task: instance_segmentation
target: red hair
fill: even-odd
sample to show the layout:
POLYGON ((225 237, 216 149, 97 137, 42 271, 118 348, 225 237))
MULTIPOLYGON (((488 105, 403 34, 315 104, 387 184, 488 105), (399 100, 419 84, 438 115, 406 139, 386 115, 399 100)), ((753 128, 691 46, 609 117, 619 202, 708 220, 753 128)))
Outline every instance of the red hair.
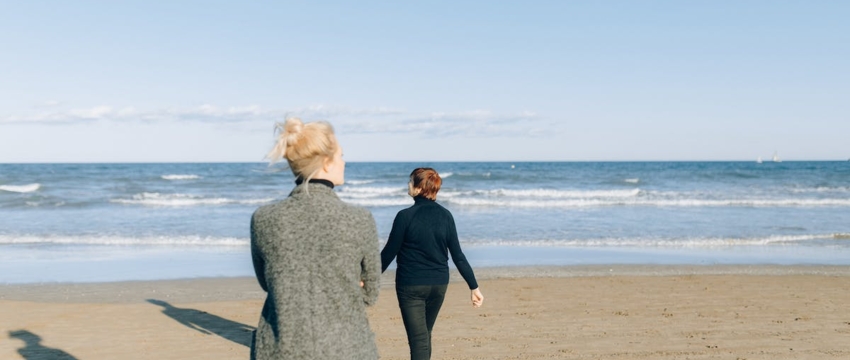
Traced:
POLYGON ((434 201, 441 186, 442 180, 438 173, 432 168, 424 168, 416 168, 411 172, 410 176, 414 189, 419 189, 420 191, 419 195, 434 201))

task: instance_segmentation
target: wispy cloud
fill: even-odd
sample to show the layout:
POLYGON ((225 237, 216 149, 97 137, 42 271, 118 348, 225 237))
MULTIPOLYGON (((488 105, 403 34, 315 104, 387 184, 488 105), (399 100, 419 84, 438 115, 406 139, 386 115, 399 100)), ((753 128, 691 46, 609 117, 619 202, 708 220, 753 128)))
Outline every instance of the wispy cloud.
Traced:
MULTIPOLYGON (((27 115, 14 115, 0 118, 0 124, 7 123, 17 123, 34 124, 38 123, 53 124, 67 124, 112 118, 115 116, 127 114, 127 109, 114 109, 111 107, 102 105, 81 109, 59 110, 43 110, 27 115)), ((57 101, 54 105, 46 105, 42 107, 54 107, 60 105, 57 101)))
POLYGON ((47 108, 50 107, 55 107, 61 105, 61 102, 54 100, 49 100, 37 105, 37 107, 47 108))
POLYGON ((379 107, 364 109, 356 109, 348 107, 318 104, 292 110, 287 112, 287 115, 298 116, 311 119, 329 119, 343 117, 352 117, 395 116, 404 115, 406 112, 400 109, 395 109, 387 107, 379 107))
POLYGON ((329 105, 314 105, 293 109, 269 109, 256 105, 225 107, 206 104, 195 107, 142 110, 133 107, 114 107, 103 105, 79 109, 42 111, 27 115, 0 118, 0 124, 70 124, 97 121, 136 121, 153 123, 180 122, 220 123, 267 122, 283 121, 287 116, 298 116, 308 120, 324 119, 330 121, 341 131, 353 134, 403 133, 420 134, 424 136, 508 136, 514 135, 533 136, 546 134, 549 124, 533 111, 525 111, 513 114, 502 114, 484 110, 476 110, 461 112, 446 112, 414 113, 403 110, 386 107, 365 108, 361 109, 329 105))
POLYGON ((426 136, 486 136, 537 135, 545 133, 546 123, 540 116, 533 112, 527 111, 515 114, 498 114, 483 110, 450 113, 444 112, 435 112, 423 115, 415 114, 408 114, 396 119, 367 119, 344 123, 346 132, 353 133, 417 133, 426 136))
POLYGON ((382 107, 371 109, 354 109, 336 106, 316 105, 289 110, 277 109, 266 109, 256 105, 223 107, 207 104, 195 107, 183 108, 172 108, 149 110, 141 110, 131 106, 118 108, 104 105, 78 109, 40 111, 26 115, 17 115, 0 118, 0 123, 38 123, 63 124, 98 120, 121 121, 129 120, 142 121, 164 121, 231 122, 262 121, 282 121, 285 117, 290 115, 313 119, 320 118, 378 116, 400 114, 404 112, 382 107))

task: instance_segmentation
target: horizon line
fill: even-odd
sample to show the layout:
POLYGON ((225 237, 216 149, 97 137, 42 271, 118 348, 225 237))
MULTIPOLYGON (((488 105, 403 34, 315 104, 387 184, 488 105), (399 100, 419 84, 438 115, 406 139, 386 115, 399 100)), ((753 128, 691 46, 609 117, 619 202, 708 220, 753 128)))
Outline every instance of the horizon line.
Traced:
MULTIPOLYGON (((358 160, 345 161, 348 163, 459 163, 636 163, 689 162, 693 163, 702 162, 737 162, 748 163, 746 162, 758 163, 757 161, 751 160, 729 159, 705 160, 674 160, 669 160, 370 160, 366 161, 358 160)), ((62 161, 58 162, 36 161, 26 161, 16 162, 0 162, 0 165, 24 165, 77 164, 81 165, 88 164, 205 164, 259 164, 268 163, 268 161, 62 161)), ((775 161, 769 160, 761 162, 764 164, 790 162, 841 162, 850 161, 850 158, 846 159, 804 159, 775 161)))

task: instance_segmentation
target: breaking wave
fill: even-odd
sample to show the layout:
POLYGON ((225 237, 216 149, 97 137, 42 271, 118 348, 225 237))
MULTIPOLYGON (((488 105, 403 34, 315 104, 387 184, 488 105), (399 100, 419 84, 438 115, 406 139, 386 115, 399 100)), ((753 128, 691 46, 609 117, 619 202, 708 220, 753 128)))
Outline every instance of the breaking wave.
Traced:
POLYGON ((717 248, 743 246, 759 246, 792 245, 814 241, 850 239, 850 234, 836 233, 834 234, 780 235, 762 237, 740 238, 706 237, 680 238, 612 238, 584 239, 554 240, 476 240, 470 241, 469 245, 478 246, 525 247, 580 247, 584 248, 611 247, 654 248, 717 248))
POLYGON ((20 185, 0 185, 0 191, 3 191, 19 193, 27 193, 36 191, 42 186, 38 183, 32 183, 34 184, 20 185))
POLYGON ((232 237, 219 238, 195 236, 184 236, 168 237, 164 236, 154 237, 142 237, 136 238, 132 237, 110 236, 29 236, 31 235, 18 236, 2 235, 0 238, 0 245, 44 244, 45 245, 93 245, 116 246, 200 246, 204 247, 215 246, 249 246, 249 238, 230 238, 232 237))
POLYGON ((271 202, 275 200, 274 198, 251 199, 243 200, 236 200, 227 198, 215 197, 206 197, 198 195, 186 194, 141 193, 135 195, 130 199, 111 199, 110 202, 122 204, 135 205, 169 207, 184 207, 199 206, 222 205, 236 204, 243 205, 259 205, 271 202))
POLYGON ((190 174, 171 174, 169 175, 162 175, 161 178, 165 180, 191 180, 198 179, 202 178, 198 175, 190 174))

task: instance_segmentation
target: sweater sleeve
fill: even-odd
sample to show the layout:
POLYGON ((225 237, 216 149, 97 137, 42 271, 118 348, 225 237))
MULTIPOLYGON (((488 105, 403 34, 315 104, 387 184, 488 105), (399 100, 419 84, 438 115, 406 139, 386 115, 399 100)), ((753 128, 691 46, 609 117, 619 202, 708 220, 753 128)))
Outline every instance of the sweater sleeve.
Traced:
POLYGON ((363 254, 361 262, 361 279, 365 285, 362 288, 364 302, 368 305, 374 305, 378 297, 380 285, 380 277, 381 271, 380 256, 378 250, 378 235, 375 221, 372 215, 368 214, 368 229, 366 238, 364 239, 363 254))
POLYGON ((381 253, 382 271, 383 273, 393 261, 400 250, 404 239, 405 229, 405 222, 402 218, 402 214, 400 211, 395 217, 391 231, 388 240, 381 253))
POLYGON ((268 291, 265 276, 265 261, 262 252, 259 247, 256 229, 256 216, 252 216, 250 227, 250 237, 252 261, 257 280, 258 280, 259 284, 264 291, 268 291))
POLYGON ((478 289, 478 285, 472 268, 462 251, 460 246, 455 224, 453 217, 449 214, 447 241, 447 245, 451 255, 452 260, 459 272, 466 282, 470 290, 478 289))

